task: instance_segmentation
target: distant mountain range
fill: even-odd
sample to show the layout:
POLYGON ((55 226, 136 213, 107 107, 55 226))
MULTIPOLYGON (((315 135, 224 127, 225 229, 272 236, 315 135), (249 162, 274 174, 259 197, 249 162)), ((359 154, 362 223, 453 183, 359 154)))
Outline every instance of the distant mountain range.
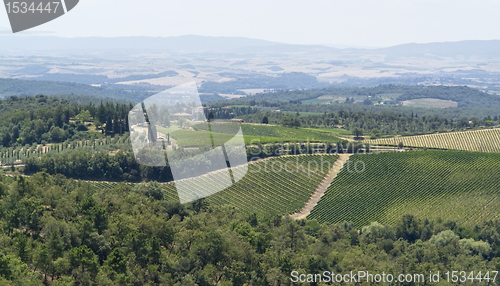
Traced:
POLYGON ((386 48, 377 49, 371 50, 374 52, 387 54, 392 56, 407 57, 423 57, 427 56, 448 57, 456 58, 462 56, 465 58, 475 57, 486 58, 493 58, 500 57, 500 40, 468 40, 468 41, 434 43, 419 44, 412 43, 394 46, 386 48))
POLYGON ((106 37, 108 38, 98 37, 66 38, 47 36, 24 36, 10 35, 8 36, 0 36, 0 51, 16 50, 43 51, 56 51, 60 50, 69 51, 79 51, 83 50, 94 51, 127 50, 187 52, 234 52, 277 51, 281 52, 306 51, 313 49, 332 50, 333 48, 321 46, 293 45, 248 38, 236 37, 211 37, 190 35, 175 37, 106 37))
POLYGON ((384 48, 370 49, 355 49, 351 48, 341 49, 318 45, 298 45, 286 44, 262 40, 239 37, 213 37, 189 35, 176 37, 130 37, 102 38, 98 37, 76 38, 65 38, 50 36, 2 35, 0 39, 0 51, 19 51, 23 50, 32 51, 72 51, 76 52, 83 51, 125 51, 129 50, 144 51, 184 52, 191 53, 201 52, 218 53, 287 53, 300 52, 344 54, 383 54, 393 57, 431 57, 444 58, 448 57, 457 58, 463 57, 467 59, 472 57, 485 58, 500 58, 500 40, 475 40, 455 42, 431 43, 421 44, 411 43, 384 48))

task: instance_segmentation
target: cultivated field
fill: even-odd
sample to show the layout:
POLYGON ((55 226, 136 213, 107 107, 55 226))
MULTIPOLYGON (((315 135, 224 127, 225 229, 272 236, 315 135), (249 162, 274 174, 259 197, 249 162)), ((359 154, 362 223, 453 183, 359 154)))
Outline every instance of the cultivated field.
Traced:
POLYGON ((374 221, 390 224, 395 224, 404 214, 412 214, 421 218, 451 220, 457 221, 466 226, 472 226, 478 223, 500 217, 500 154, 454 151, 420 151, 400 153, 386 153, 366 155, 353 155, 344 169, 336 178, 308 217, 323 222, 332 223, 351 221, 357 226, 367 225, 374 221), (363 171, 363 164, 366 169, 362 172, 356 172, 354 166, 359 171, 363 171))
POLYGON ((432 98, 422 98, 420 99, 415 99, 411 100, 403 101, 403 105, 407 106, 409 105, 417 107, 438 108, 456 108, 458 107, 458 103, 450 100, 444 100, 432 98))
POLYGON ((40 157, 45 154, 62 154, 75 151, 76 150, 84 150, 90 152, 105 151, 114 152, 118 150, 131 151, 131 146, 128 133, 123 134, 125 135, 112 137, 101 137, 85 140, 68 140, 61 143, 41 144, 37 144, 7 148, 5 147, 0 148, 0 161, 1 165, 7 165, 24 162, 26 159, 34 157, 40 157))
MULTIPOLYGON (((333 155, 302 155, 298 156, 287 156, 259 161, 248 165, 248 172, 242 179, 232 186, 205 199, 211 205, 231 205, 236 207, 246 214, 256 213, 262 217, 269 217, 275 215, 282 215, 297 212, 303 207, 322 180, 333 166, 339 156, 333 155), (288 172, 284 169, 286 163, 288 172), (307 168, 310 163, 311 169, 307 168), (324 162, 323 167, 320 162, 324 162), (315 164, 318 164, 317 170, 315 164), (283 170, 279 171, 282 166, 283 170)), ((212 180, 220 178, 211 174, 191 180, 194 189, 199 190, 201 196, 207 184, 218 184, 212 180)), ((165 183, 165 199, 173 201, 179 201, 175 183, 165 183)), ((119 183, 107 182, 95 182, 91 184, 95 190, 105 190, 115 187, 119 183)), ((241 167, 233 168, 233 174, 242 171, 241 167)))
POLYGON ((397 146, 401 141, 405 147, 422 147, 461 150, 487 152, 500 152, 500 129, 487 129, 485 130, 481 130, 458 132, 425 135, 413 136, 409 136, 371 140, 367 140, 364 142, 371 144, 397 146))
MULTIPOLYGON (((240 125, 244 136, 245 144, 256 144, 260 143, 265 144, 269 143, 290 142, 337 142, 341 140, 334 135, 310 129, 296 128, 291 128, 269 125, 245 124, 240 125)), ((204 124, 192 126, 197 130, 183 129, 170 133, 171 137, 176 140, 178 145, 185 147, 194 146, 202 146, 208 137, 208 126, 204 124)), ((217 128, 217 124, 213 124, 212 132, 219 141, 228 141, 235 135, 234 128, 217 128), (224 134, 226 130, 228 134, 224 134), (220 131, 215 132, 214 130, 220 131)), ((163 132, 161 127, 157 130, 163 132)))

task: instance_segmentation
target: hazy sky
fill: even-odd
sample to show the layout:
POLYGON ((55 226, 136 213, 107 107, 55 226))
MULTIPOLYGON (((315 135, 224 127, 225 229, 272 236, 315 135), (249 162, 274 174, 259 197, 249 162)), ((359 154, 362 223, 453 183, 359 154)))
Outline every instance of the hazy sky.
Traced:
MULTIPOLYGON (((81 0, 77 7, 66 15, 42 26, 29 30, 38 33, 48 32, 52 35, 71 37, 94 36, 176 36, 190 34, 210 36, 237 36, 262 39, 286 43, 303 44, 320 44, 380 47, 412 42, 418 43, 483 39, 481 40, 500 39, 500 0, 465 1, 461 0, 321 0, 196 0, 81 0)), ((0 28, 5 34, 9 24, 6 12, 4 8, 0 13, 0 28)))

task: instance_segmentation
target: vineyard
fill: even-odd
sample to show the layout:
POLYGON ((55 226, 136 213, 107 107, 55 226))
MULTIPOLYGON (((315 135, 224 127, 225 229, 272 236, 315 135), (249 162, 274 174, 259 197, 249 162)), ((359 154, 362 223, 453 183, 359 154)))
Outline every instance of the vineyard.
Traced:
POLYGON ((415 136, 409 136, 394 138, 388 138, 373 140, 367 140, 366 143, 372 144, 397 146, 401 141, 405 147, 422 147, 461 150, 487 152, 500 152, 500 129, 488 129, 486 130, 482 130, 458 132, 447 133, 415 136))
POLYGON ((352 156, 345 168, 337 177, 308 217, 323 222, 332 223, 351 221, 357 226, 366 225, 374 221, 393 224, 405 214, 412 214, 421 218, 451 220, 457 221, 467 226, 472 226, 480 222, 500 217, 500 154, 456 151, 420 151, 422 152, 388 153, 352 156))
POLYGON ((83 150, 88 150, 89 152, 102 151, 107 151, 112 152, 118 150, 122 150, 126 151, 131 150, 131 146, 128 133, 124 134, 126 135, 111 137, 99 137, 86 140, 80 140, 66 141, 62 143, 41 145, 37 144, 7 148, 4 147, 0 149, 0 157, 1 165, 9 165, 23 162, 27 159, 33 157, 39 157, 45 154, 63 154, 69 152, 71 152, 76 149, 83 150))
MULTIPOLYGON (((242 124, 241 126, 245 142, 248 146, 250 144, 263 143, 261 144, 284 142, 336 142, 340 139, 328 133, 300 128, 289 128, 277 126, 249 124, 242 124)), ((208 134, 208 125, 204 124, 200 124, 193 126, 196 131, 184 129, 170 133, 171 137, 177 140, 177 144, 184 147, 205 145, 204 144, 203 138, 209 138, 208 134)), ((213 129, 212 129, 214 137, 222 141, 226 141, 232 138, 236 132, 231 127, 225 128, 219 128, 215 125, 213 129), (230 134, 225 134, 224 129, 226 129, 230 134)), ((161 132, 162 128, 157 129, 161 132)))
MULTIPOLYGON (((250 214, 255 213, 262 217, 269 217, 273 215, 281 215, 295 212, 300 210, 332 167, 338 157, 334 155, 302 155, 298 156, 287 156, 259 161, 248 165, 248 172, 241 180, 232 186, 205 199, 211 205, 231 205, 239 208, 242 212, 250 214), (311 169, 307 169, 310 163, 311 169)), ((209 174, 195 179, 190 179, 194 189, 199 191, 201 197, 206 184, 217 184, 216 180, 220 176, 209 174)), ((165 183, 165 199, 179 201, 175 183, 165 183)), ((119 183, 105 182, 92 182, 93 190, 104 190, 116 187, 119 183)), ((240 166, 232 169, 233 174, 244 171, 240 166)))

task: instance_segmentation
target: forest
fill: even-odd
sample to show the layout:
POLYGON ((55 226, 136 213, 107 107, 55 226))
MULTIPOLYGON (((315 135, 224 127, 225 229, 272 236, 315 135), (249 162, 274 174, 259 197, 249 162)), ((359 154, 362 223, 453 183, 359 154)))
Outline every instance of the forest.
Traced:
POLYGON ((128 112, 132 107, 131 103, 114 103, 110 101, 102 102, 97 105, 92 103, 84 104, 69 101, 59 98, 39 95, 22 97, 13 96, 0 101, 0 144, 6 147, 30 145, 34 143, 42 144, 57 143, 76 138, 80 139, 99 136, 99 133, 114 134, 122 134, 128 131, 128 112), (94 132, 88 132, 89 128, 88 124, 93 117, 93 122, 94 132))
MULTIPOLYGON (((290 285, 291 272, 306 273, 321 273, 328 270, 338 273, 362 270, 376 272, 381 269, 399 273, 426 273, 430 271, 443 273, 452 268, 467 271, 500 271, 500 221, 490 221, 468 228, 452 221, 418 219, 410 215, 405 215, 393 225, 383 225, 376 222, 356 229, 351 222, 340 222, 328 225, 319 223, 315 220, 293 220, 288 217, 276 216, 266 221, 253 214, 243 214, 233 207, 213 206, 202 200, 186 205, 164 199, 160 185, 153 182, 139 184, 133 187, 123 184, 96 192, 86 182, 67 179, 41 172, 29 177, 12 177, 0 176, 0 223, 3 229, 0 235, 0 284, 5 285, 145 285, 290 285)), ((492 281, 483 281, 481 285, 497 285, 492 281)), ((318 283, 305 283, 301 285, 327 285, 318 283)))

